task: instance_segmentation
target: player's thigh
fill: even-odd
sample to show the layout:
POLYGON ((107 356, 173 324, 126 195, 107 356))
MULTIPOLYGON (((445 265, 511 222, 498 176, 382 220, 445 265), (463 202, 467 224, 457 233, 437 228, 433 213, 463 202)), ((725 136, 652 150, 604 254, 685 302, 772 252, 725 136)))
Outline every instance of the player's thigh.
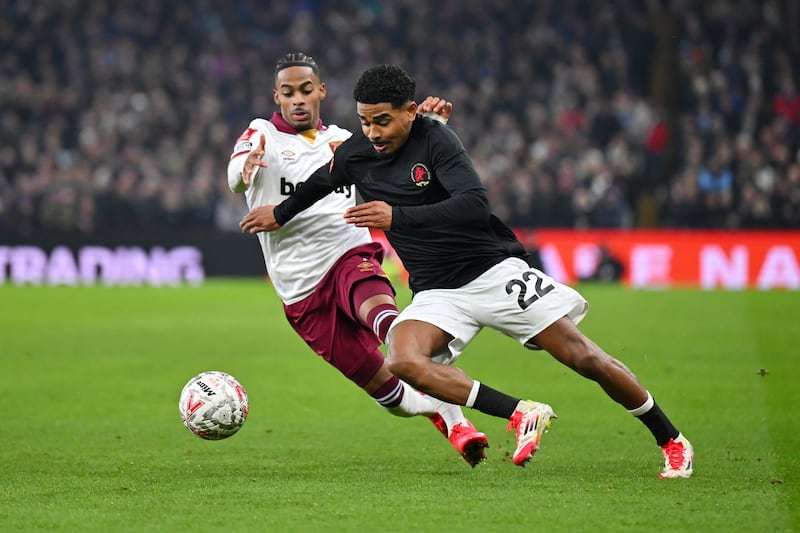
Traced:
POLYGON ((424 321, 411 319, 402 321, 392 328, 392 332, 389 342, 389 348, 388 352, 391 359, 404 358, 412 358, 418 356, 429 357, 446 349, 453 336, 431 323, 424 321))
POLYGON ((380 342, 372 331, 355 321, 339 309, 335 302, 321 298, 317 292, 305 300, 285 307, 287 319, 298 334, 315 353, 337 369, 349 379, 362 388, 372 379, 384 362, 383 354, 378 350, 380 342))
MULTIPOLYGON (((415 294, 411 304, 404 308, 390 327, 389 342, 391 348, 391 340, 395 330, 406 322, 414 321, 424 323, 440 332, 426 336, 422 346, 418 344, 416 348, 438 363, 450 364, 458 358, 465 347, 477 334, 481 328, 471 315, 469 308, 469 297, 460 290, 431 289, 415 294)), ((414 339, 408 339, 403 341, 403 346, 413 346, 414 339)))
POLYGON ((380 303, 394 303, 394 290, 381 267, 382 249, 374 243, 369 243, 355 248, 351 250, 335 264, 330 275, 332 282, 331 291, 340 309, 356 322, 361 321, 360 310, 353 308, 354 303, 353 298, 355 290, 364 283, 378 284, 375 293, 375 297, 367 307, 380 303))

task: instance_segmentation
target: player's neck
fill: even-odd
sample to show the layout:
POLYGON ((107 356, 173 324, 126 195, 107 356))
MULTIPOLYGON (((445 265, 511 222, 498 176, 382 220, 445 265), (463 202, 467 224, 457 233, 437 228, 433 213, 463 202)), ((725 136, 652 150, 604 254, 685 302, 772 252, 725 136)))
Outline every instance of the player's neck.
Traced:
POLYGON ((325 127, 320 118, 315 128, 311 128, 307 130, 299 131, 289 124, 280 113, 276 111, 269 120, 276 128, 279 132, 290 134, 304 134, 309 131, 314 133, 314 138, 317 131, 325 129, 325 127))

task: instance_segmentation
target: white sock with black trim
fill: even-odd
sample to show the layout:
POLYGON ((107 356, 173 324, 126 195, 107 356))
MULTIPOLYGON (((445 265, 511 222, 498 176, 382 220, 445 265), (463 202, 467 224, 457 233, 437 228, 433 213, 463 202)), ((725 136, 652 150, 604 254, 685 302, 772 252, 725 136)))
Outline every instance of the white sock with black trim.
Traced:
POLYGON ((392 407, 385 407, 392 415, 403 417, 408 417, 420 415, 431 416, 437 412, 437 400, 419 393, 419 392, 408 384, 401 380, 399 381, 402 393, 402 398, 398 406, 392 407))
POLYGON ((640 406, 634 409, 628 410, 631 415, 638 417, 646 413, 652 409, 654 405, 654 400, 652 396, 648 390, 646 401, 640 406))

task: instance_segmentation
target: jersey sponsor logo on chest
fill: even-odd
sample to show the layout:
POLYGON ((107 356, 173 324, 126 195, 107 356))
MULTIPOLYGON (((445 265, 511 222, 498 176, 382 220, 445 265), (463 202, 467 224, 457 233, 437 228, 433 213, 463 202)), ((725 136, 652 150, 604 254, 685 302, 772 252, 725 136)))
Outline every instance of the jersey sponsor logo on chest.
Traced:
MULTIPOLYGON (((283 196, 290 196, 305 184, 305 181, 298 181, 294 183, 283 176, 280 177, 280 194, 283 196)), ((339 194, 343 194, 346 198, 350 198, 352 195, 352 185, 344 186, 343 185, 336 188, 333 192, 339 194)))
POLYGON ((415 163, 412 168, 410 177, 412 181, 416 186, 421 188, 430 185, 430 172, 426 165, 422 163, 415 163))

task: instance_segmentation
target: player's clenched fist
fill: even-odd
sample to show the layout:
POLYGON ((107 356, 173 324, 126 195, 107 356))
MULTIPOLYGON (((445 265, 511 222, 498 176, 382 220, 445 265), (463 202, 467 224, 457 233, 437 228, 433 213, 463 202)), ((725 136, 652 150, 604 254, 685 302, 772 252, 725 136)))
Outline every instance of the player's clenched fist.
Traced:
POLYGON ((249 185, 252 178, 259 168, 265 168, 269 165, 263 161, 261 159, 265 153, 265 134, 260 135, 259 145, 249 153, 243 167, 242 175, 242 179, 245 185, 249 185))

